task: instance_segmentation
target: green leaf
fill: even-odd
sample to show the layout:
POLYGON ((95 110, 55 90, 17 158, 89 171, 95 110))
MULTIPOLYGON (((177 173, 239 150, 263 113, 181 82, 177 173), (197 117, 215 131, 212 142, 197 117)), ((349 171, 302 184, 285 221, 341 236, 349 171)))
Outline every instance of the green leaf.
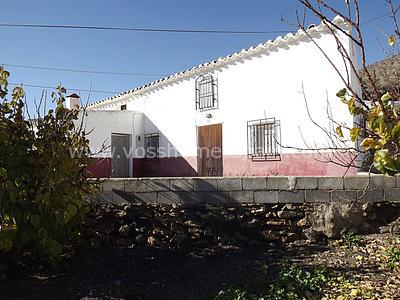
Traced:
POLYGON ((359 136, 359 134, 360 128, 356 127, 354 129, 353 127, 350 131, 350 136, 352 141, 355 142, 359 136))
POLYGON ((57 91, 61 94, 65 94, 66 92, 66 90, 60 83, 57 87, 57 91))
POLYGON ((1 72, 1 77, 3 80, 7 80, 9 78, 10 74, 8 71, 5 70, 1 72))
POLYGON ((378 150, 380 151, 376 151, 374 157, 374 162, 373 160, 374 167, 382 173, 385 174, 386 172, 386 171, 384 167, 384 162, 385 164, 387 154, 385 150, 378 150))
POLYGON ((336 96, 339 97, 343 97, 347 94, 347 90, 348 89, 345 88, 341 89, 341 90, 337 92, 336 96))
POLYGON ((377 150, 381 149, 383 145, 381 141, 373 138, 366 138, 362 141, 361 146, 366 150, 373 149, 377 150))
POLYGON ((38 215, 34 215, 30 216, 30 222, 35 229, 39 229, 40 225, 40 216, 38 215))
POLYGON ((379 131, 382 136, 385 133, 386 129, 386 125, 385 118, 383 117, 381 117, 379 121, 379 131))
POLYGON ((5 233, 3 232, 1 232, 0 235, 0 250, 7 252, 11 250, 13 246, 13 239, 5 233))
POLYGON ((384 166, 386 170, 391 171, 396 173, 397 171, 396 167, 395 167, 393 159, 392 159, 388 161, 384 166))
POLYGON ((11 110, 11 104, 7 102, 3 104, 5 112, 7 113, 8 112, 11 110))
POLYGON ((48 250, 52 257, 57 258, 59 258, 61 255, 63 250, 63 246, 57 241, 52 239, 50 239, 47 241, 49 249, 48 250))
POLYGON ((6 179, 7 177, 7 170, 4 168, 0 168, 0 178, 6 179))
POLYGON ((76 215, 77 211, 77 207, 75 205, 71 204, 69 204, 66 211, 65 210, 64 218, 64 222, 67 223, 76 215))
POLYGON ((400 122, 398 122, 397 125, 394 126, 391 133, 392 137, 395 141, 398 141, 400 137, 400 122))
POLYGON ((336 132, 338 136, 342 138, 343 136, 343 134, 341 126, 337 126, 339 127, 336 127, 336 132))
POLYGON ((351 114, 354 114, 354 111, 356 107, 355 103, 355 99, 353 97, 348 101, 347 105, 348 103, 348 107, 351 114))
POLYGON ((392 98, 392 96, 388 93, 384 94, 381 98, 382 102, 386 105, 392 98))
POLYGON ((18 86, 13 89, 12 96, 13 100, 15 100, 22 99, 24 96, 24 91, 22 87, 20 86, 18 86))
POLYGON ((392 175, 398 172, 397 167, 396 169, 395 163, 393 159, 390 154, 388 149, 382 149, 384 150, 379 150, 375 152, 374 159, 374 167, 381 172, 386 175, 392 175))
POLYGON ((63 108, 63 104, 60 100, 58 103, 57 101, 57 109, 60 110, 63 108))

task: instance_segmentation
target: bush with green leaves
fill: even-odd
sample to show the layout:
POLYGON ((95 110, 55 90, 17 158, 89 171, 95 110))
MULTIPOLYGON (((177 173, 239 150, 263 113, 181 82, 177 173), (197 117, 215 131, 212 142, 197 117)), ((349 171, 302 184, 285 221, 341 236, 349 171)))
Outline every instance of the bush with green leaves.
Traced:
POLYGON ((388 44, 386 48, 377 36, 380 48, 386 58, 381 67, 366 65, 369 61, 366 49, 365 29, 361 11, 365 1, 358 0, 336 1, 308 0, 297 0, 306 8, 302 19, 298 19, 298 25, 313 42, 336 72, 345 87, 336 94, 348 108, 354 122, 347 124, 334 117, 329 107, 328 117, 331 123, 327 128, 317 124, 326 134, 329 146, 324 148, 335 151, 333 155, 328 155, 328 161, 333 162, 343 167, 359 169, 363 171, 373 172, 377 171, 385 175, 394 175, 400 172, 400 74, 398 70, 400 51, 397 40, 400 40, 400 27, 398 15, 399 7, 394 0, 381 1, 382 9, 388 9, 387 14, 393 23, 386 28, 387 32, 382 31, 384 37, 388 39, 388 44), (319 45, 319 41, 307 32, 305 18, 310 14, 321 21, 335 41, 339 53, 341 57, 340 63, 331 57, 329 52, 319 45), (331 18, 333 13, 339 17, 345 26, 338 25, 331 18))
POLYGON ((51 96, 56 109, 51 109, 42 116, 36 115, 36 119, 29 119, 24 90, 21 86, 14 87, 10 96, 8 89, 8 78, 10 74, 4 68, 0 67, 0 255, 11 251, 15 253, 23 253, 27 251, 53 258, 59 258, 63 251, 64 246, 79 237, 82 223, 88 208, 84 201, 85 197, 95 191, 95 183, 86 179, 86 169, 91 163, 88 141, 83 130, 75 127, 74 122, 78 121, 79 111, 66 109, 63 104, 65 89, 60 87, 51 96))
POLYGON ((319 293, 322 286, 330 280, 330 276, 324 269, 318 268, 314 268, 310 270, 305 270, 295 265, 284 265, 278 276, 278 280, 270 285, 269 294, 265 299, 275 299, 273 300, 282 299, 303 299, 308 293, 311 294, 319 293))
POLYGON ((263 299, 262 296, 256 296, 246 289, 241 287, 231 287, 227 289, 220 291, 216 297, 215 296, 214 300, 250 300, 263 299))
MULTIPOLYGON (((348 107, 350 113, 355 117, 362 116, 365 121, 365 127, 357 125, 351 128, 348 128, 350 137, 353 142, 362 137, 361 145, 365 151, 371 151, 374 153, 373 162, 373 167, 384 175, 396 175, 400 170, 400 153, 399 149, 400 143, 400 107, 397 100, 390 93, 386 93, 377 101, 370 106, 362 106, 345 88, 337 93, 337 95, 348 107)), ((338 125, 336 128, 336 132, 339 137, 343 139, 343 133, 342 126, 338 125)))
POLYGON ((361 244, 360 238, 354 233, 350 231, 342 231, 341 234, 340 244, 344 246, 345 247, 350 248, 360 246, 361 244))
POLYGON ((325 269, 318 268, 314 268, 307 270, 296 265, 290 265, 286 263, 283 264, 278 273, 273 276, 265 276, 261 285, 255 291, 248 287, 231 287, 218 293, 218 295, 213 299, 220 300, 230 299, 241 300, 259 300, 263 299, 280 300, 292 300, 303 299, 308 296, 313 295, 320 295, 322 289, 331 279, 331 277, 325 269))
POLYGON ((384 251, 386 252, 384 253, 387 258, 387 267, 392 270, 394 270, 400 268, 400 248, 396 246, 392 246, 384 251))

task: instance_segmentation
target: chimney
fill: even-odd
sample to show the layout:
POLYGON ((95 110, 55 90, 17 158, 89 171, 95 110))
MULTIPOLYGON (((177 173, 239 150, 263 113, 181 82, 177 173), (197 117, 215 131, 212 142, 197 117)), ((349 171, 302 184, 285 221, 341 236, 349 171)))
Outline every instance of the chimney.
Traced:
POLYGON ((77 94, 73 93, 73 94, 66 96, 65 108, 66 107, 68 109, 79 109, 80 107, 80 98, 77 94))

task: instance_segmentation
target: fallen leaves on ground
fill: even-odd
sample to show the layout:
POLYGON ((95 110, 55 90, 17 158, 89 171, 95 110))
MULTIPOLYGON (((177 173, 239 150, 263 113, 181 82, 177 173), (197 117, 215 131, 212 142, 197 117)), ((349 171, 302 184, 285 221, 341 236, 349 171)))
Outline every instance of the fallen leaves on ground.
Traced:
POLYGON ((320 253, 314 253, 304 260, 303 263, 315 266, 317 264, 330 270, 333 274, 332 279, 327 285, 323 292, 324 297, 321 299, 336 299, 340 300, 355 299, 399 299, 400 295, 400 270, 399 263, 390 264, 391 260, 398 259, 392 257, 388 253, 388 249, 392 248, 400 250, 400 238, 387 234, 360 236, 360 245, 349 247, 342 245, 336 241, 331 243, 328 251, 320 253))

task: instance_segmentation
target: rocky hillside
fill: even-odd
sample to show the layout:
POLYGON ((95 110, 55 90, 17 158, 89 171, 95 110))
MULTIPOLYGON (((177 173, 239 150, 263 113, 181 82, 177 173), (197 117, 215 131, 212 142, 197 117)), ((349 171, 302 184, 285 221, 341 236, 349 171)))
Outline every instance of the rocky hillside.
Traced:
MULTIPOLYGON (((390 57, 375 63, 368 66, 368 70, 377 84, 380 93, 384 93, 389 92, 394 95, 400 95, 400 55, 397 55, 390 57)), ((367 87, 369 86, 364 75, 364 83, 367 87)))

